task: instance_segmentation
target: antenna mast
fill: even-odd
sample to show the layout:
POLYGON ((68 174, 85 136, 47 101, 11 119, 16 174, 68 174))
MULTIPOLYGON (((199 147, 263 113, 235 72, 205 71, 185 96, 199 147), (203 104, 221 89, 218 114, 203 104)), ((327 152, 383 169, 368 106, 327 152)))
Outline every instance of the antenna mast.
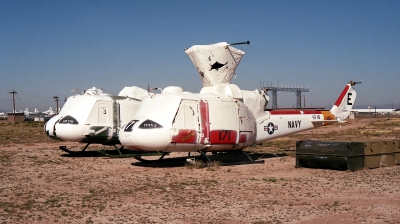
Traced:
POLYGON ((15 117, 15 111, 16 113, 15 108, 15 100, 14 95, 17 93, 14 89, 13 91, 8 93, 13 94, 13 111, 15 117))
POLYGON ((59 109, 58 110, 58 105, 59 97, 58 96, 54 96, 53 98, 56 102, 56 115, 58 115, 59 109))

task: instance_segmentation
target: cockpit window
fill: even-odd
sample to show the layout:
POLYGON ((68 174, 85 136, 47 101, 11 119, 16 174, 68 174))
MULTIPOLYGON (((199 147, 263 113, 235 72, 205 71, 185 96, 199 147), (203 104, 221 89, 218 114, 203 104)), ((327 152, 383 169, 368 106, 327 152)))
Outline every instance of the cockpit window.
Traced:
POLYGON ((77 120, 71 116, 67 115, 69 116, 66 116, 59 121, 59 124, 79 124, 77 120))
POLYGON ((151 120, 145 120, 139 127, 139 128, 144 129, 160 128, 161 128, 163 127, 159 124, 151 120))
POLYGON ((138 120, 133 120, 129 122, 123 127, 125 128, 123 128, 125 132, 132 132, 133 127, 136 122, 138 122, 138 120))

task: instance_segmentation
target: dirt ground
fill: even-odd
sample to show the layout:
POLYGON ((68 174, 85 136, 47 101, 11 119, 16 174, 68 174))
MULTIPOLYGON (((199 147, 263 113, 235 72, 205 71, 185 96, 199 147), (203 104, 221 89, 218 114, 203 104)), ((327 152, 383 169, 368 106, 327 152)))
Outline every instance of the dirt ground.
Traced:
MULTIPOLYGON (((364 169, 353 172, 324 169, 295 168, 295 155, 288 153, 276 153, 272 151, 264 150, 263 159, 266 163, 246 165, 218 166, 200 168, 184 165, 183 161, 170 161, 152 166, 146 165, 132 158, 86 157, 73 157, 58 149, 59 145, 75 146, 82 145, 73 143, 42 142, 38 143, 2 145, 0 149, 0 223, 400 223, 400 166, 383 167, 375 169, 364 169)), ((368 125, 366 120, 311 130, 307 134, 356 129, 368 125)), ((173 153, 167 158, 185 156, 186 154, 173 153)))

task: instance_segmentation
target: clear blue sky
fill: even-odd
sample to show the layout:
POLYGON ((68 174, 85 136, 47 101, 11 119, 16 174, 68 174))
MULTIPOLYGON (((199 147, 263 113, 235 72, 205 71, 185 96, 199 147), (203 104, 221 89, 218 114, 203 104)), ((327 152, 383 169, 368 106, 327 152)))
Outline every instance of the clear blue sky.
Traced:
MULTIPOLYGON (((237 70, 237 78, 232 81, 244 90, 253 90, 260 87, 260 82, 291 86, 298 85, 310 88, 310 92, 305 94, 307 106, 328 108, 332 105, 349 79, 364 83, 355 87, 358 94, 356 105, 367 105, 400 104, 400 1, 377 0, 313 1, 251 1, 163 1, 132 1, 83 1, 1 0, 0 5, 0 111, 12 111, 11 90, 17 91, 16 109, 46 110, 51 106, 55 108, 54 95, 60 96, 62 106, 64 97, 72 95, 71 90, 75 88, 86 89, 96 86, 111 94, 117 94, 125 86, 153 87, 182 86, 186 91, 199 92, 202 86, 195 68, 183 49, 198 44, 210 44, 224 41, 230 43, 250 40, 251 44, 236 46, 246 53, 237 70)), ((278 107, 292 107, 296 101, 295 93, 278 92, 278 107)))

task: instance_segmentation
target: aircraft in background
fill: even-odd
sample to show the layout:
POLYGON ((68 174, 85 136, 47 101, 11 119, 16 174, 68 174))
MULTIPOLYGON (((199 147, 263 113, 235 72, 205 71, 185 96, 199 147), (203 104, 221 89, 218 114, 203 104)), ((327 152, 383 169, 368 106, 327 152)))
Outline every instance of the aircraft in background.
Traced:
MULTIPOLYGON (((85 151, 90 144, 116 145, 120 143, 118 139, 118 131, 120 127, 132 119, 143 97, 148 96, 149 92, 138 87, 132 87, 126 87, 116 96, 104 93, 103 90, 94 87, 85 91, 83 95, 79 94, 69 97, 60 112, 49 120, 44 126, 45 132, 50 138, 62 141, 86 143, 82 151, 85 151)), ((59 148, 69 153, 75 153, 68 149, 64 145, 59 148)))
POLYGON ((6 113, 2 112, 0 112, 0 118, 4 119, 8 117, 8 115, 6 113))
POLYGON ((396 110, 400 110, 398 109, 380 109, 370 108, 368 109, 352 109, 352 113, 353 112, 356 114, 373 114, 388 115, 392 115, 396 114, 396 110))
POLYGON ((46 116, 51 116, 55 115, 55 113, 52 109, 52 107, 50 107, 47 111, 43 111, 42 113, 48 115, 46 116))
MULTIPOLYGON (((356 97, 356 91, 352 88, 357 82, 350 81, 341 93, 331 110, 292 109, 288 110, 265 110, 269 99, 265 89, 252 91, 242 90, 236 85, 230 83, 244 52, 235 48, 225 42, 211 45, 195 45, 185 51, 190 57, 196 68, 204 86, 199 93, 193 93, 183 92, 182 88, 174 86, 165 88, 162 93, 144 98, 132 120, 122 127, 119 133, 119 140, 124 147, 133 150, 149 152, 199 152, 204 159, 211 161, 205 153, 212 152, 241 151, 247 155, 251 163, 255 162, 242 150, 247 147, 268 140, 338 122, 344 122, 349 115, 356 97)), ((142 161, 146 161, 139 157, 135 157, 142 161)))
POLYGON ((35 115, 39 113, 40 113, 36 107, 34 111, 35 112, 30 112, 27 107, 24 111, 24 116, 26 116, 26 117, 30 115, 35 115))

